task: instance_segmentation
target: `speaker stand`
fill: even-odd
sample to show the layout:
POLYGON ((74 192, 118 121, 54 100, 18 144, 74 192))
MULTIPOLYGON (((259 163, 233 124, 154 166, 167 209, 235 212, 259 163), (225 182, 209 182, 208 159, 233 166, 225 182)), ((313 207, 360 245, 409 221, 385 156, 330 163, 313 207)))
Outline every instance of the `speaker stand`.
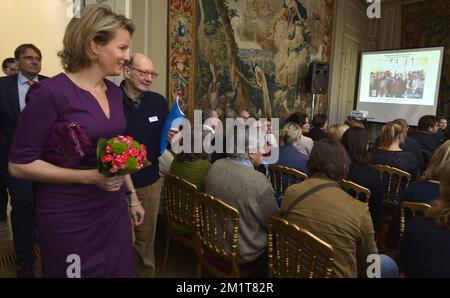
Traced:
POLYGON ((311 115, 310 119, 313 119, 314 115, 315 103, 316 98, 316 94, 314 92, 312 95, 312 104, 311 115))

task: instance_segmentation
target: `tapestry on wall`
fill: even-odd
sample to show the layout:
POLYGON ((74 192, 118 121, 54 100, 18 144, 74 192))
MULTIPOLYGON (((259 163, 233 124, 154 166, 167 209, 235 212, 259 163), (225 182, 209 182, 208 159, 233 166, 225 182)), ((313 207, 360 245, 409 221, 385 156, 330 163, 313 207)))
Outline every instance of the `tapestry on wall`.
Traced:
MULTIPOLYGON (((249 110, 254 116, 278 117, 282 119, 294 111, 304 111, 311 114, 311 95, 305 91, 305 80, 308 64, 312 61, 329 61, 331 42, 332 10, 332 0, 197 0, 190 1, 179 0, 169 0, 169 97, 171 101, 178 95, 188 103, 190 116, 194 108, 203 109, 214 109, 223 117, 235 117, 240 110, 249 110)), ((327 109, 327 96, 323 95, 316 98, 315 112, 325 113, 327 109)))
POLYGON ((427 0, 427 1, 411 4, 403 5, 403 10, 402 47, 407 48, 434 47, 441 46, 445 47, 440 88, 439 92, 438 107, 438 113, 450 116, 450 2, 447 0, 427 0))

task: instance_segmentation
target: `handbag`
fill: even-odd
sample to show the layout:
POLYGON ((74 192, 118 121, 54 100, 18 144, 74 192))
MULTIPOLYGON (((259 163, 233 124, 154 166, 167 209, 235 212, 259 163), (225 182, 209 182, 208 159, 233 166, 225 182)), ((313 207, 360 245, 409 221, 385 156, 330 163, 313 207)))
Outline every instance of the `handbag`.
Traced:
POLYGON ((44 148, 41 158, 45 161, 60 167, 69 168, 82 168, 87 167, 88 164, 94 164, 90 166, 95 169, 96 159, 96 150, 90 139, 77 122, 57 122, 52 128, 44 148))

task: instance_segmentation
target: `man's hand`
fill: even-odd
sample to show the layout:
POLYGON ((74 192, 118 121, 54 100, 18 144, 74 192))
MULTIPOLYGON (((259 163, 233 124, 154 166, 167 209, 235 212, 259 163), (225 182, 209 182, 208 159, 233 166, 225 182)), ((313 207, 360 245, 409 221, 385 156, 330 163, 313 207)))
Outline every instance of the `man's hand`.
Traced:
POLYGON ((175 128, 171 128, 168 133, 167 135, 167 139, 170 144, 171 144, 181 137, 180 129, 175 128))

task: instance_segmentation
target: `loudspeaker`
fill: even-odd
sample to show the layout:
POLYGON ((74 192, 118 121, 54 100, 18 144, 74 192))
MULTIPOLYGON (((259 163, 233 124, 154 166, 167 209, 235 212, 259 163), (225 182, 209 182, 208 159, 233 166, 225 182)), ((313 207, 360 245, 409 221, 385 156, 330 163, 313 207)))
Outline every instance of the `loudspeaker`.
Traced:
POLYGON ((315 94, 326 94, 328 89, 329 64, 328 62, 313 61, 309 64, 308 71, 306 79, 306 88, 307 92, 315 94))

